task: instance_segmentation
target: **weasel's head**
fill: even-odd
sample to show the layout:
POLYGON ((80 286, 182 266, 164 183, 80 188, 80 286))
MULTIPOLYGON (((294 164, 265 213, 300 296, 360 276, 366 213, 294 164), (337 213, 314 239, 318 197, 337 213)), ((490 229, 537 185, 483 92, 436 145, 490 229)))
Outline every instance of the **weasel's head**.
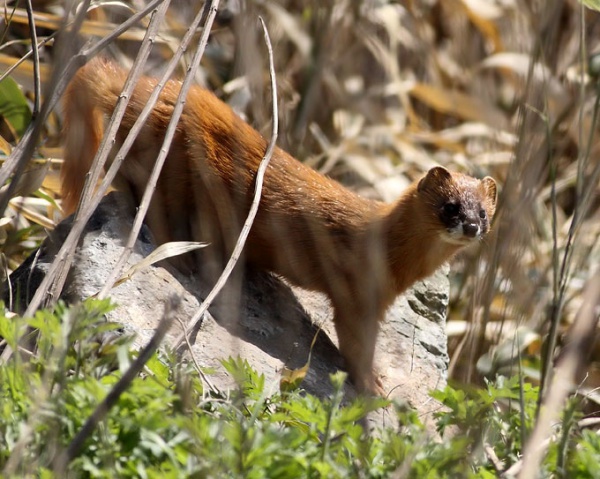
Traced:
POLYGON ((418 182, 417 191, 418 196, 422 198, 434 216, 433 221, 439 222, 441 237, 446 242, 462 246, 479 239, 489 232, 491 221, 495 212, 497 195, 496 181, 490 177, 486 177, 481 180, 459 173, 451 172, 442 167, 434 167, 418 182))

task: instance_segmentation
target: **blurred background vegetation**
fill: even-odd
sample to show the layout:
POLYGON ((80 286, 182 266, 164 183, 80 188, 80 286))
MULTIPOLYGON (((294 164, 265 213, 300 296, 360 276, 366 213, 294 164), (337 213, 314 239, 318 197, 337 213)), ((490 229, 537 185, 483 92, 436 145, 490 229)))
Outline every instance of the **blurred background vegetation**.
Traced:
MULTIPOLYGON (((600 17, 596 10, 574 0, 440 0, 404 1, 242 0, 222 2, 196 81, 214 91, 267 137, 271 129, 268 61, 257 17, 264 17, 273 45, 279 96, 280 145, 301 160, 366 195, 392 201, 408 183, 436 164, 479 176, 492 175, 502 188, 493 233, 479 246, 461 255, 451 269, 451 306, 448 323, 451 378, 463 384, 477 384, 499 372, 514 374, 516 361, 529 379, 536 384, 559 352, 582 303, 582 292, 600 263, 600 170, 597 114, 600 82, 600 17)), ((1 188, 8 205, 0 220, 0 239, 4 277, 12 271, 61 219, 58 172, 61 164, 61 108, 40 116, 44 103, 58 83, 52 77, 79 48, 106 35, 149 2, 93 1, 75 42, 68 32, 79 3, 57 0, 3 1, 0 25, 0 152, 4 173, 17 172, 11 159, 24 169, 1 188), (33 157, 18 148, 37 124, 33 157), (39 59, 30 53, 33 40, 38 42, 39 59)), ((157 75, 178 47, 192 17, 203 7, 203 2, 173 0, 146 68, 149 74, 157 75)), ((138 51, 148 21, 147 17, 107 46, 104 53, 129 66, 138 51)), ((580 391, 591 399, 591 410, 596 410, 599 354, 596 328, 587 350, 580 352, 590 361, 577 379, 580 391)), ((182 75, 193 52, 186 52, 178 74, 182 75)))

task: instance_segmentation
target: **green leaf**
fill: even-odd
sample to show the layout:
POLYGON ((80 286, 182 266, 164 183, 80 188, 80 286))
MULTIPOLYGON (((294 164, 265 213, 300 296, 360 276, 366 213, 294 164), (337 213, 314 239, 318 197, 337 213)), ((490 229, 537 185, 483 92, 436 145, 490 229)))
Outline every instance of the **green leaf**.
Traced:
POLYGON ((581 3, 585 6, 593 10, 600 11, 600 0, 580 0, 580 4, 581 3))
POLYGON ((0 317, 0 337, 6 341, 7 343, 13 350, 17 347, 20 334, 19 333, 18 322, 13 318, 9 318, 3 313, 0 317))
POLYGON ((0 114, 18 135, 21 136, 31 121, 32 117, 28 102, 18 85, 12 78, 8 77, 0 82, 0 114))

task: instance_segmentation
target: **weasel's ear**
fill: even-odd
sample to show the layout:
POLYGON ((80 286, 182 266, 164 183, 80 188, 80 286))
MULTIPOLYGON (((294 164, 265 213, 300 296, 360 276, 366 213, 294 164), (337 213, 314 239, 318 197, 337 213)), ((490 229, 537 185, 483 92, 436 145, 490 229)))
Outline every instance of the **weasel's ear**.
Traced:
POLYGON ((497 200, 497 185, 495 180, 492 177, 488 176, 481 180, 482 185, 485 187, 487 193, 487 197, 491 204, 495 208, 497 200))
POLYGON ((451 181, 452 177, 451 173, 446 169, 440 166, 437 166, 430 169, 424 177, 419 181, 417 188, 418 191, 423 191, 440 185, 451 181))

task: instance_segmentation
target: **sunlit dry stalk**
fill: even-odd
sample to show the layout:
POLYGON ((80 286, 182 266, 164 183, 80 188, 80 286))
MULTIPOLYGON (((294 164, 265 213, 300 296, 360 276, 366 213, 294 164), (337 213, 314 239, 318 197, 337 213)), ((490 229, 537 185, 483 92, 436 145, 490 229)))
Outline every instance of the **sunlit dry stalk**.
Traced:
MULTIPOLYGON (((97 196, 92 198, 94 188, 97 183, 114 143, 114 139, 123 117, 132 92, 142 72, 154 43, 154 39, 158 34, 171 0, 164 0, 158 9, 153 13, 138 53, 126 80, 122 93, 117 100, 116 107, 95 157, 92 167, 87 177, 76 213, 73 228, 85 225, 95 210, 101 198, 97 196)), ((56 298, 60 296, 70 268, 75 250, 75 245, 70 249, 66 258, 61 264, 50 291, 50 297, 56 298)), ((105 178, 106 190, 111 185, 105 178)), ((78 241, 79 236, 74 241, 78 241)))
POLYGON ((34 82, 34 102, 32 114, 32 122, 36 119, 40 109, 41 94, 40 65, 39 52, 37 46, 38 42, 32 4, 32 0, 27 0, 26 4, 27 16, 28 14, 29 27, 33 56, 34 82))
MULTIPOLYGON (((99 294, 100 299, 105 297, 121 274, 124 267, 132 251, 141 229, 165 161, 169 151, 178 124, 185 105, 185 101, 189 90, 194 82, 194 77, 204 53, 219 4, 218 0, 212 0, 208 5, 208 15, 205 15, 205 10, 201 9, 188 29, 175 58, 169 63, 174 66, 186 49, 202 19, 206 16, 205 25, 199 43, 181 87, 177 101, 167 128, 163 142, 137 211, 135 219, 125 247, 117 262, 99 294)), ((129 133, 128 138, 135 139, 145 122, 137 122, 129 133)), ((122 159, 119 164, 123 161, 127 152, 118 151, 117 157, 122 159)), ((157 99, 151 98, 148 104, 155 105, 157 99)), ((157 86, 154 91, 163 91, 157 86)), ((160 85, 164 86, 165 82, 160 85)))
MULTIPOLYGON (((467 379, 475 378, 475 365, 485 350, 485 334, 486 328, 491 319, 493 301, 497 294, 498 277, 511 278, 511 287, 518 291, 514 278, 522 278, 527 275, 523 270, 522 258, 532 248, 534 239, 528 232, 533 226, 534 212, 545 169, 552 151, 552 143, 550 119, 546 116, 548 79, 536 79, 542 82, 542 88, 536 87, 535 66, 540 59, 547 61, 555 43, 556 27, 562 7, 561 2, 553 1, 544 6, 543 13, 530 57, 528 71, 518 115, 518 142, 504 183, 494 226, 496 233, 490 244, 487 272, 479 301, 483 308, 480 322, 476 328, 469 352, 470 358, 468 362, 470 369, 467 379)), ((519 309, 514 305, 513 314, 519 309)), ((524 318, 514 318, 518 322, 524 318)))
POLYGON ((180 298, 172 297, 166 302, 164 313, 150 341, 139 353, 135 360, 89 417, 81 428, 73 438, 64 452, 57 457, 54 466, 56 477, 65 477, 65 473, 69 463, 78 456, 83 448, 85 442, 94 431, 97 426, 106 416, 110 410, 117 402, 119 398, 129 387, 158 348, 172 324, 173 316, 180 306, 180 298))
POLYGON ((558 362, 548 388, 547 395, 543 398, 542 407, 530 437, 524 447, 522 467, 518 478, 527 479, 536 477, 544 451, 540 445, 545 444, 552 432, 553 425, 557 423, 564 408, 566 399, 572 391, 578 371, 585 366, 590 339, 594 336, 598 323, 600 306, 600 268, 588 281, 583 296, 583 303, 578 313, 570 335, 567 340, 562 356, 558 362))
POLYGON ((55 32, 49 35, 38 42, 35 47, 33 47, 26 53, 18 59, 15 60, 14 63, 1 74, 0 75, 0 82, 11 75, 18 67, 26 61, 29 57, 34 55, 33 50, 39 50, 48 43, 52 42, 59 33, 59 31, 55 31, 55 32))
MULTIPOLYGON (((159 9, 153 14, 138 53, 130 70, 122 91, 117 100, 113 114, 107 126, 84 186, 76 214, 76 222, 79 218, 81 211, 89 208, 93 193, 115 141, 115 137, 127 107, 131 95, 140 76, 141 76, 155 39, 171 0, 164 0, 159 9)), ((93 210, 98 205, 92 205, 93 210)))
MULTIPOLYGON (((570 278, 573 259, 574 248, 578 239, 578 234, 585 214, 589 208, 593 192, 596 190, 600 173, 600 164, 596 165, 591 176, 587 181, 584 174, 589 162, 592 145, 595 134, 600 106, 600 88, 596 87, 596 97, 593 110, 591 126, 587 141, 583 137, 584 92, 585 82, 581 80, 580 93, 579 118, 580 127, 579 131, 580 139, 579 144, 584 145, 584 151, 579 151, 577 159, 577 174, 575 188, 575 202, 562 258, 559 265, 557 237, 554 238, 553 256, 553 295, 550 316, 550 328, 546 350, 542 360, 542 380, 538 405, 543 400, 552 371, 554 354, 558 333, 558 328, 563 310, 568 282, 570 278)), ((584 6, 580 4, 580 34, 581 62, 586 58, 585 49, 585 23, 584 6)), ((586 71, 582 68, 582 75, 586 71)))
MULTIPOLYGON (((3 185, 13 173, 15 177, 19 177, 25 169, 28 161, 33 155, 37 141, 44 127, 45 122, 48 116, 56 104, 57 99, 62 94, 62 90, 59 95, 55 95, 44 102, 37 121, 31 122, 19 143, 13 150, 8 160, 5 162, 0 170, 0 185, 3 185)), ((71 44, 78 33, 85 15, 85 11, 89 6, 92 0, 84 0, 82 4, 82 8, 76 17, 73 27, 65 37, 64 41, 66 45, 71 44)), ((64 71, 59 68, 55 68, 49 83, 48 91, 56 93, 59 88, 59 83, 64 71)), ((5 211, 9 201, 12 197, 13 187, 12 181, 5 194, 0 196, 0 213, 5 211)), ((64 21, 66 25, 68 15, 66 15, 64 21)))
MULTIPOLYGON (((40 114, 35 122, 30 123, 25 133, 18 144, 12 151, 9 159, 5 162, 0 170, 0 185, 4 184, 10 176, 19 177, 25 169, 28 161, 33 155, 39 137, 47 119, 64 93, 67 85, 75 71, 91 57, 96 54, 124 32, 133 26, 142 18, 159 5, 164 0, 153 0, 142 10, 131 17, 120 25, 111 33, 77 55, 62 55, 70 60, 56 61, 57 65, 67 64, 64 68, 54 68, 51 80, 48 85, 49 94, 41 109, 40 114)), ((74 40, 80 29, 91 0, 85 0, 81 4, 76 18, 63 41, 62 46, 75 44, 74 40)), ((12 181, 6 193, 0 196, 0 212, 4 212, 9 201, 12 197, 12 181)))
POLYGON ((213 301, 225 285, 241 254, 258 210, 261 197, 264 176, 270 160, 275 148, 278 134, 278 116, 276 76, 274 68, 273 51, 267 29, 263 19, 259 16, 268 52, 272 99, 272 133, 265 154, 260 163, 256 175, 254 197, 248 214, 229 260, 214 286, 202 303, 196 313, 182 333, 174 343, 174 349, 180 349, 186 340, 185 338, 197 328, 213 301))
MULTIPOLYGON (((55 258, 39 288, 35 293, 32 300, 25 312, 25 316, 32 316, 39 305, 39 302, 44 298, 46 289, 52 284, 53 298, 58 298, 63 284, 66 278, 72 257, 80 234, 88 220, 79 218, 75 221, 69 236, 75 231, 71 239, 67 238, 60 251, 55 258), (60 255, 61 251, 65 256, 60 255)), ((163 5, 157 15, 153 16, 147 31, 146 36, 140 48, 140 66, 138 69, 138 77, 141 72, 141 68, 153 44, 153 39, 156 35, 169 3, 167 0, 163 5)), ((6 360, 11 353, 11 349, 7 346, 2 353, 1 359, 6 360)), ((90 213, 95 209, 95 205, 89 205, 90 213)), ((131 89, 135 84, 135 77, 130 86, 131 89)), ((18 454, 14 454, 11 458, 17 458, 18 454)), ((35 270, 32 266, 30 274, 35 270)), ((126 106, 126 101, 124 101, 124 106, 126 106)), ((37 253, 41 252, 40 248, 37 253)), ((124 107, 120 108, 124 111, 124 107)))
MULTIPOLYGON (((183 337, 186 347, 195 369, 202 381, 203 387, 204 389, 208 388, 212 394, 217 395, 221 394, 221 392, 212 382, 209 378, 204 372, 197 359, 193 352, 192 345, 188 336, 184 334, 183 337)), ((186 326, 183 320, 179 318, 177 318, 182 330, 186 330, 186 326)))
MULTIPOLYGON (((79 212, 75 221, 70 231, 38 289, 34 295, 24 315, 32 315, 49 293, 50 299, 55 301, 60 295, 76 245, 85 226, 95 207, 94 202, 98 203, 103 195, 98 195, 88 203, 84 211, 79 212)), ((85 61, 96 53, 89 53, 99 51, 98 47, 98 43, 105 45, 106 39, 102 39, 94 45, 80 53, 81 59, 85 61)), ((149 28, 141 48, 147 48, 151 46, 153 37, 158 28, 159 18, 156 19, 156 27, 149 28)), ((62 91, 63 93, 67 83, 66 77, 71 78, 66 74, 61 80, 62 91)), ((125 24, 131 25, 130 19, 120 26, 117 30, 122 31, 125 24)), ((111 178, 105 186, 106 180, 103 184, 106 192, 110 184, 111 178)), ((164 0, 155 0, 154 4, 159 5, 164 0)), ((139 20, 139 13, 133 17, 139 20)), ((115 38, 115 32, 113 32, 110 37, 115 38)))
POLYGON ((314 63, 310 70, 310 74, 305 91, 302 96, 302 100, 297 113, 292 132, 293 138, 300 143, 303 139, 304 133, 307 129, 308 120, 312 117, 313 111, 319 104, 318 95, 326 66, 329 60, 330 49, 334 42, 337 30, 331 23, 333 10, 336 6, 335 2, 327 2, 322 4, 318 9, 315 9, 316 14, 320 19, 319 23, 321 28, 316 30, 320 38, 315 39, 314 63))

